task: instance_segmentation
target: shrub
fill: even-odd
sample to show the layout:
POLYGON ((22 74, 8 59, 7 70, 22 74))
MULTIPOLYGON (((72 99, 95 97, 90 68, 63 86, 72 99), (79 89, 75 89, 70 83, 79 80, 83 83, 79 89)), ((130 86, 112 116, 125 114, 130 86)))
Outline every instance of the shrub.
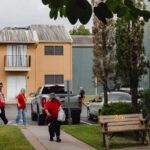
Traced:
POLYGON ((112 115, 127 114, 131 114, 132 112, 132 107, 131 103, 119 102, 117 103, 111 103, 106 106, 103 107, 100 114, 103 115, 112 115))
POLYGON ((140 99, 141 97, 140 103, 143 114, 145 118, 150 119, 150 89, 146 89, 142 91, 139 93, 140 99))

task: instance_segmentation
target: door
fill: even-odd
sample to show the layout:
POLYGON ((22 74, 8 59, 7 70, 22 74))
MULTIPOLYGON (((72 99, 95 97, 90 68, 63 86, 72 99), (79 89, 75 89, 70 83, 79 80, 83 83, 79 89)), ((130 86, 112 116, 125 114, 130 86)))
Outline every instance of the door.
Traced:
POLYGON ((17 96, 21 89, 21 88, 25 88, 26 90, 26 77, 24 76, 8 76, 7 81, 7 98, 9 99, 13 99, 17 96))

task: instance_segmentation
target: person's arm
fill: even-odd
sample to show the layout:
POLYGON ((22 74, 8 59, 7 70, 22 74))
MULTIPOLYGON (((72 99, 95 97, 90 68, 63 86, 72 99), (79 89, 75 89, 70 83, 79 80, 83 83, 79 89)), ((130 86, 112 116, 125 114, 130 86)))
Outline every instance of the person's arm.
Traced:
POLYGON ((3 94, 1 92, 0 96, 0 100, 1 102, 5 102, 5 98, 3 94))
POLYGON ((27 102, 27 99, 25 95, 24 98, 25 102, 27 102))
POLYGON ((47 116, 48 127, 50 125, 51 119, 51 114, 49 113, 47 105, 45 103, 44 110, 45 108, 45 112, 47 116))
POLYGON ((88 108, 88 105, 86 103, 82 102, 83 105, 88 108))
POLYGON ((58 112, 62 107, 61 108, 61 103, 58 99, 59 107, 58 112))
POLYGON ((86 107, 88 107, 88 105, 84 102, 84 98, 81 98, 80 101, 80 103, 86 107))
POLYGON ((52 116, 51 115, 47 109, 45 109, 45 111, 48 117, 52 116))
POLYGON ((19 103, 20 95, 19 95, 15 97, 17 98, 16 99, 18 107, 20 107, 22 105, 19 103))
POLYGON ((52 115, 50 114, 48 108, 49 110, 47 102, 44 107, 44 109, 46 113, 46 115, 49 117, 52 115))

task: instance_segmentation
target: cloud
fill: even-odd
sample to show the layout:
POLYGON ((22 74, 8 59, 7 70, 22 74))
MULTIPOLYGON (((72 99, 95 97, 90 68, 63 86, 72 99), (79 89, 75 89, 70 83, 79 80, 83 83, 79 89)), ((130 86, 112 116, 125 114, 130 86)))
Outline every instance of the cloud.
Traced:
MULTIPOLYGON (((43 5, 41 1, 42 0, 0 0, 1 1, 0 10, 0 28, 2 28, 8 26, 27 26, 33 24, 47 24, 64 25, 67 30, 69 30, 76 26, 80 24, 79 21, 76 25, 72 26, 68 20, 69 19, 63 18, 64 19, 58 18, 60 19, 54 20, 49 18, 49 9, 48 7, 43 5)), ((91 28, 92 24, 91 20, 87 25, 88 28, 91 28)))

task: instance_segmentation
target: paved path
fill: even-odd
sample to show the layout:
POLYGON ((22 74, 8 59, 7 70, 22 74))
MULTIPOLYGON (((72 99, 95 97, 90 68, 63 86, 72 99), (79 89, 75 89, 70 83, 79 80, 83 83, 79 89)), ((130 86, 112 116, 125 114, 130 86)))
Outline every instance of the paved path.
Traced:
POLYGON ((61 136, 62 142, 60 143, 58 143, 54 141, 53 142, 49 141, 49 136, 47 126, 28 126, 27 129, 20 128, 26 137, 36 150, 95 150, 95 149, 88 145, 67 134, 65 132, 61 131, 61 136))

